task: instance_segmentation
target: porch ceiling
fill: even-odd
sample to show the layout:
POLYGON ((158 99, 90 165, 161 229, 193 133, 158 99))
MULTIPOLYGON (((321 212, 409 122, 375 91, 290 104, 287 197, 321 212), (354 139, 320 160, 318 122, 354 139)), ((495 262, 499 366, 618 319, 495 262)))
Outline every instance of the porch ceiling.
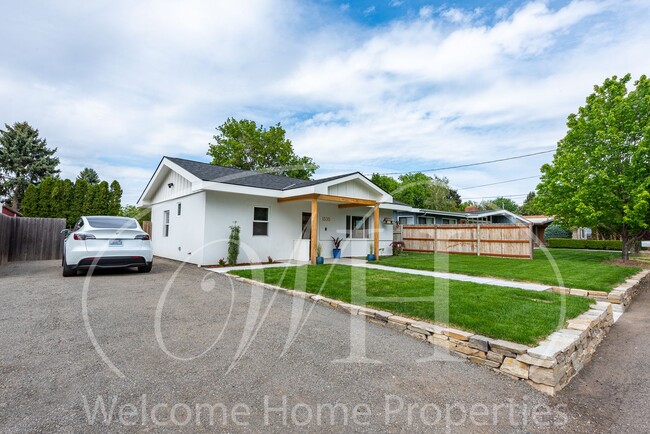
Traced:
POLYGON ((350 197, 330 195, 320 194, 316 194, 314 193, 281 198, 278 198, 276 202, 280 203, 307 200, 312 200, 334 202, 340 203, 339 207, 343 208, 361 206, 377 206, 378 202, 374 200, 354 198, 350 197))

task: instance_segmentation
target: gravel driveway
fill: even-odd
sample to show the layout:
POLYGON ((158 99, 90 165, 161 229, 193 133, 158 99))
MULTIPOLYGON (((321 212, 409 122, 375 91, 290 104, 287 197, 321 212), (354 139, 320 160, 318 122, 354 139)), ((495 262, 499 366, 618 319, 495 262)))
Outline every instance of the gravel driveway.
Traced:
MULTIPOLYGON (((351 318, 343 313, 286 296, 258 289, 193 266, 157 259, 150 275, 128 271, 99 273, 91 277, 61 278, 59 261, 11 263, 0 268, 0 432, 161 431, 326 431, 387 431, 532 432, 581 429, 581 421, 565 405, 566 398, 548 398, 525 384, 449 355, 434 347, 387 328, 366 323, 364 340, 354 342, 366 342, 366 357, 378 363, 340 363, 350 355, 351 318), (305 322, 290 346, 292 317, 305 322), (87 317, 84 322, 84 293, 87 317)), ((362 336, 355 323, 355 339, 362 336)))

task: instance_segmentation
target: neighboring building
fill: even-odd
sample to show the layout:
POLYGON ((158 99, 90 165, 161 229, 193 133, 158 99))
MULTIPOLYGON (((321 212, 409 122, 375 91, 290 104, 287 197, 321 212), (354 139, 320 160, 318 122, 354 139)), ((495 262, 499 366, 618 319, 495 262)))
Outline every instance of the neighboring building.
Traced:
POLYGON ((538 247, 546 244, 544 236, 545 230, 548 226, 554 222, 554 217, 547 216, 541 215, 531 215, 527 216, 521 216, 531 222, 533 226, 534 242, 535 246, 538 247))
POLYGON ((478 223, 493 224, 530 224, 530 222, 520 216, 503 209, 497 210, 485 210, 481 211, 468 207, 466 211, 460 212, 444 211, 410 208, 407 204, 408 209, 402 211, 396 210, 394 216, 396 223, 403 225, 423 225, 446 224, 474 224, 478 223))
POLYGON ((22 217, 22 214, 16 210, 15 210, 8 205, 4 203, 2 203, 2 214, 11 217, 22 217))
POLYGON ((363 256, 369 253, 370 244, 377 255, 380 247, 387 256, 392 253, 390 245, 393 239, 393 212, 410 207, 394 202, 392 196, 379 188, 358 172, 317 180, 304 180, 257 172, 224 167, 184 159, 164 157, 161 161, 141 196, 137 205, 152 208, 152 241, 155 255, 202 265, 217 264, 220 258, 227 258, 227 246, 231 225, 236 224, 241 227, 240 262, 266 262, 268 256, 277 260, 315 260, 316 243, 322 244, 322 257, 332 257, 332 237, 343 237, 342 256, 363 256))
POLYGON ((592 239, 592 230, 591 228, 581 227, 577 227, 572 229, 572 238, 575 239, 581 239, 583 240, 592 239))

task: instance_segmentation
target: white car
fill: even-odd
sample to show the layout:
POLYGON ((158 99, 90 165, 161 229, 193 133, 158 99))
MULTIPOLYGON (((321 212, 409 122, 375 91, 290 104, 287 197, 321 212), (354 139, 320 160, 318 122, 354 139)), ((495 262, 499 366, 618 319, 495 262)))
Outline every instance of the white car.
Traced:
POLYGON ((148 272, 152 270, 153 252, 149 235, 143 231, 138 222, 134 218, 110 216, 82 216, 72 230, 64 229, 61 233, 65 235, 63 251, 63 277, 75 276, 78 270, 86 270, 92 268, 114 268, 137 267, 139 272, 148 272))

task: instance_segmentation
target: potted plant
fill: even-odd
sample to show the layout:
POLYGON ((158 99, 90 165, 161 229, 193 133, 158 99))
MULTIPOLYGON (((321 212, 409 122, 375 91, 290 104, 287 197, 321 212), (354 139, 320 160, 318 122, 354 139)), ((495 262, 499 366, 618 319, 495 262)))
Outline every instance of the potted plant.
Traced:
POLYGON ((402 241, 395 241, 391 243, 391 244, 393 256, 400 256, 402 253, 405 246, 404 242, 402 241))
POLYGON ((376 259, 376 257, 374 253, 374 247, 373 243, 370 243, 369 246, 369 253, 367 256, 367 260, 370 261, 375 261, 376 259))
POLYGON ((340 259, 341 255, 341 251, 340 247, 342 240, 341 238, 337 237, 331 237, 334 245, 333 253, 332 257, 336 259, 340 259))
POLYGON ((322 252, 322 247, 321 243, 317 243, 316 250, 316 264, 324 264, 324 258, 321 256, 322 252))

